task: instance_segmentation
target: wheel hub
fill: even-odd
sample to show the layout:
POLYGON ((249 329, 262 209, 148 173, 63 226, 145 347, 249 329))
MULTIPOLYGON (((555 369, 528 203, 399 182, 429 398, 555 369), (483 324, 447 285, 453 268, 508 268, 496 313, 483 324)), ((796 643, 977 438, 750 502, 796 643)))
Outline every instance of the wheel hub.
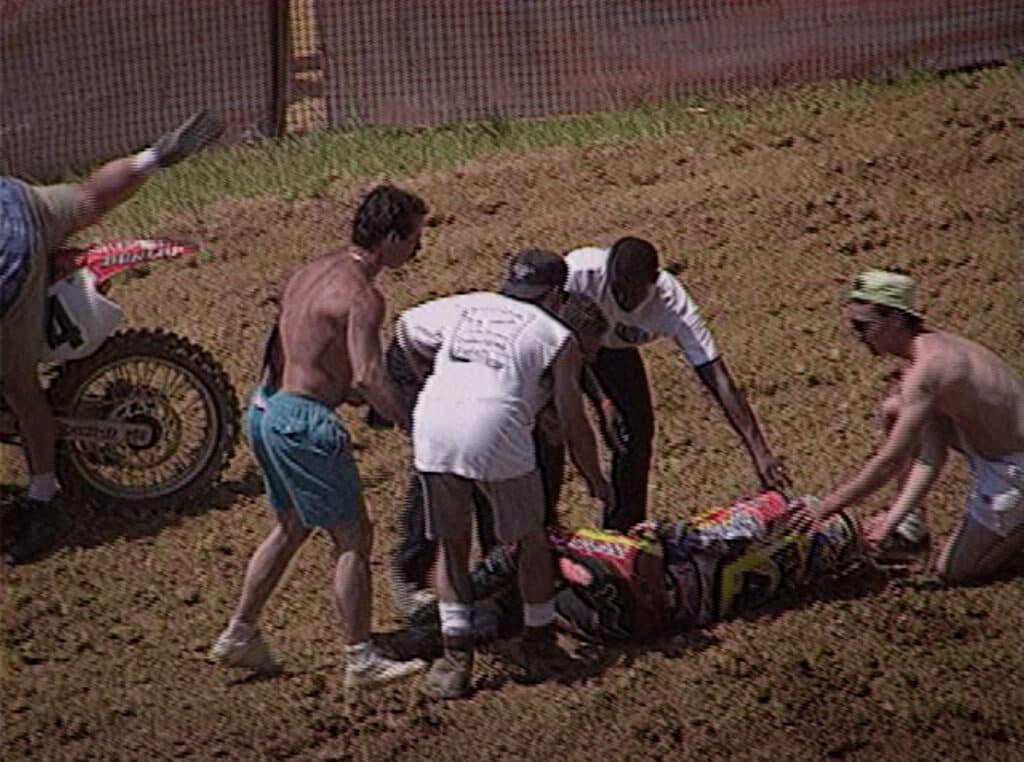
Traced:
POLYGON ((108 420, 135 424, 147 427, 146 434, 130 436, 126 444, 134 456, 146 452, 145 460, 123 457, 128 454, 121 448, 122 457, 117 459, 125 466, 139 468, 149 468, 160 464, 172 455, 178 444, 176 440, 169 441, 165 438, 170 432, 180 430, 179 414, 163 393, 150 387, 130 385, 122 380, 118 380, 110 385, 105 396, 114 404, 107 412, 108 420))

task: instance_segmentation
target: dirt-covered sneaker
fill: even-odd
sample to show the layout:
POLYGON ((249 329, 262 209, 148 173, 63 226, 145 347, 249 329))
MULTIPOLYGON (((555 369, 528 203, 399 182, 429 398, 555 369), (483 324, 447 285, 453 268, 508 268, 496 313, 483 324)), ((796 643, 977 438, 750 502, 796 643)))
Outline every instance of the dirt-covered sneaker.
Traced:
POLYGON ((915 540, 908 539, 898 531, 893 531, 880 546, 874 556, 875 562, 881 565, 888 565, 892 566, 909 564, 921 558, 928 559, 931 549, 931 533, 925 533, 915 540))
POLYGON ((177 163, 201 150, 218 138, 223 130, 223 125, 208 112, 202 111, 194 114, 175 129, 161 137, 153 146, 160 167, 167 167, 177 163))
POLYGON ((209 660, 221 666, 246 669, 268 673, 278 671, 280 664, 264 639, 261 632, 256 628, 243 629, 243 632, 233 631, 229 628, 222 632, 209 652, 209 660))
POLYGON ((545 627, 525 627, 521 644, 521 660, 526 680, 530 682, 542 682, 564 674, 574 668, 578 662, 572 656, 558 645, 556 628, 553 624, 545 627))
POLYGON ((406 661, 399 661, 390 659, 373 650, 368 656, 355 660, 351 660, 346 664, 343 684, 346 689, 369 688, 380 686, 407 678, 425 669, 427 663, 419 658, 406 661))
POLYGON ((424 680, 421 690, 426 695, 432 698, 449 700, 463 698, 469 694, 472 676, 474 653, 471 649, 446 649, 442 657, 434 661, 424 680))

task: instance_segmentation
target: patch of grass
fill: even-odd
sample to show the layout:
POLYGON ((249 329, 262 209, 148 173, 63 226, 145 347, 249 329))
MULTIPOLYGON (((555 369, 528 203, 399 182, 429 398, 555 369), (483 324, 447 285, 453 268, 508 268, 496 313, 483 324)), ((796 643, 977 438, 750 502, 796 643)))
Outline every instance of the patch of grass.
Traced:
MULTIPOLYGON (((885 81, 837 81, 799 88, 808 97, 794 98, 791 90, 754 91, 717 100, 697 98, 674 101, 657 107, 538 119, 497 119, 482 123, 448 125, 430 128, 399 128, 369 127, 347 130, 327 130, 213 150, 163 173, 146 185, 132 201, 116 210, 109 220, 113 227, 144 231, 152 228, 162 213, 195 213, 216 200, 276 197, 289 201, 318 196, 335 180, 407 175, 439 170, 500 153, 525 152, 548 148, 640 143, 680 133, 735 129, 752 126, 766 128, 797 111, 855 110, 888 89, 923 90, 942 86, 947 78, 939 74, 912 73, 885 81)), ((1018 73, 1024 64, 1013 64, 1018 73)))

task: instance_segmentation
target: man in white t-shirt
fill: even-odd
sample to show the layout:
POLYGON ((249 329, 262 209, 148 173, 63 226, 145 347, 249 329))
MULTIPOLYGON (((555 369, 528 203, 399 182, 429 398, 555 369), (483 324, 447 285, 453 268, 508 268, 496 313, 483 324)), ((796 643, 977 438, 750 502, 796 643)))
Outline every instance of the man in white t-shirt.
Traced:
MULTIPOLYGON (((406 617, 426 603, 435 601, 432 585, 437 546, 426 537, 425 505, 421 478, 414 468, 400 508, 400 537, 394 548, 390 573, 392 603, 395 611, 406 617)), ((565 460, 565 444, 553 404, 548 404, 539 415, 534 434, 536 456, 545 492, 546 524, 557 523, 557 506, 561 492, 565 460)), ((608 324, 598 305, 589 296, 578 294, 564 294, 559 307, 558 319, 574 333, 586 364, 595 358, 608 324)), ((409 410, 413 409, 425 379, 415 368, 399 343, 398 334, 418 330, 414 323, 416 313, 403 313, 396 322, 396 331, 385 353, 387 373, 399 390, 409 410)), ((597 420, 611 447, 620 447, 617 412, 586 366, 581 382, 584 394, 592 401, 597 420)), ((500 544, 494 536, 490 507, 484 495, 473 489, 478 547, 485 555, 500 544)), ((394 425, 371 406, 367 419, 371 425, 380 427, 394 425)))
POLYGON ((572 457, 595 499, 606 500, 609 488, 599 466, 595 436, 583 412, 580 384, 583 357, 571 331, 553 316, 561 301, 566 274, 565 259, 552 253, 532 250, 515 255, 501 293, 470 293, 431 301, 407 311, 399 325, 399 341, 412 360, 432 369, 417 400, 413 416, 414 464, 422 477, 426 503, 427 535, 440 543, 436 582, 445 651, 426 677, 425 692, 438 698, 459 698, 469 691, 473 658, 471 618, 472 592, 469 570, 473 487, 485 494, 492 507, 495 534, 502 543, 519 543, 522 562, 518 579, 524 607, 523 657, 529 677, 538 678, 566 656, 555 644, 553 559, 544 532, 545 498, 536 458, 533 433, 538 413, 552 398, 572 457))
POLYGON ((746 446, 765 489, 785 487, 787 478, 779 460, 769 450, 756 417, 740 391, 736 388, 695 303, 677 279, 659 267, 657 252, 651 242, 626 236, 607 248, 589 247, 573 250, 565 256, 569 272, 566 290, 586 294, 599 303, 610 324, 595 362, 591 366, 602 386, 623 417, 629 439, 623 452, 613 452, 611 479, 614 494, 603 526, 623 531, 646 518, 648 475, 652 454, 654 417, 649 384, 638 346, 666 336, 676 342, 686 360, 717 401, 746 446))

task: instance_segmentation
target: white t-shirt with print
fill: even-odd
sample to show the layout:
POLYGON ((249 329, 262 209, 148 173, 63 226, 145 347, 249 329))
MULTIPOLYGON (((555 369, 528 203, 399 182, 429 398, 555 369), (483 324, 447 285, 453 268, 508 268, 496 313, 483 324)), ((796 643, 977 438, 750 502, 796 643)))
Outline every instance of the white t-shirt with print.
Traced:
POLYGON ((474 480, 499 481, 525 475, 537 467, 532 434, 537 413, 551 397, 551 381, 545 373, 571 334, 567 328, 538 306, 494 293, 472 293, 438 299, 410 309, 399 318, 399 337, 405 347, 434 358, 432 372, 420 392, 413 414, 413 443, 415 467, 422 472, 454 473, 474 480))
POLYGON ((632 311, 626 312, 618 304, 609 288, 607 266, 610 252, 608 248, 586 247, 569 252, 566 256, 568 271, 567 290, 584 294, 597 301, 609 322, 609 328, 602 339, 602 346, 613 349, 633 348, 661 337, 672 337, 692 367, 698 367, 717 359, 718 355, 713 338, 702 317, 696 304, 678 280, 665 270, 660 271, 655 285, 646 300, 632 311))

